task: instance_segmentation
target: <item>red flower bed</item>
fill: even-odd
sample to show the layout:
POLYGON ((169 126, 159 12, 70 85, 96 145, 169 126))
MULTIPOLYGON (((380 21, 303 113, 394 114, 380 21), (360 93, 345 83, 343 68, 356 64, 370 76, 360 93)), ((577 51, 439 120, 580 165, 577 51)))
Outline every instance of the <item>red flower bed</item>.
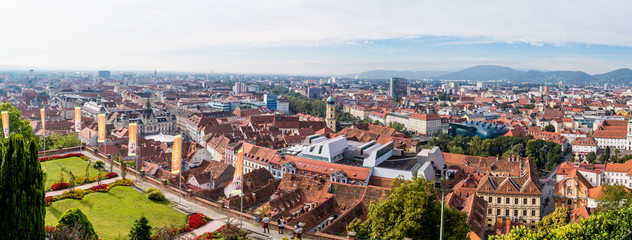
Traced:
POLYGON ((48 156, 39 158, 39 161, 42 162, 48 161, 51 160, 66 158, 73 157, 85 157, 83 154, 79 153, 67 153, 69 154, 60 155, 48 156))
POLYGON ((88 188, 91 190, 97 191, 98 190, 107 189, 108 185, 107 187, 107 184, 100 184, 102 185, 98 185, 88 188))
POLYGON ((47 233, 51 233, 55 231, 55 227, 51 226, 45 226, 45 232, 47 233))
POLYGON ((51 187, 51 190, 55 191, 68 188, 70 185, 69 183, 65 182, 58 182, 54 183, 51 187))
POLYGON ((46 199, 46 202, 47 204, 52 202, 53 200, 53 196, 48 196, 44 199, 46 199))
POLYGON ((190 227, 194 229, 196 229, 204 225, 207 221, 206 216, 202 215, 204 214, 197 213, 199 214, 194 214, 190 216, 189 215, 188 222, 190 227))
POLYGON ((108 179, 118 177, 118 174, 114 172, 110 172, 108 173, 107 173, 105 177, 108 179))
POLYGON ((209 240, 213 239, 213 235, 214 236, 212 232, 207 232, 195 238, 195 240, 209 240))
MULTIPOLYGON (((188 223, 181 226, 171 227, 173 228, 168 229, 168 231, 172 234, 179 235, 196 229, 199 228, 205 224, 210 220, 210 218, 202 214, 198 213, 199 214, 194 214, 192 215, 187 219, 188 223)), ((157 236, 154 236, 154 240, 155 238, 157 236)))

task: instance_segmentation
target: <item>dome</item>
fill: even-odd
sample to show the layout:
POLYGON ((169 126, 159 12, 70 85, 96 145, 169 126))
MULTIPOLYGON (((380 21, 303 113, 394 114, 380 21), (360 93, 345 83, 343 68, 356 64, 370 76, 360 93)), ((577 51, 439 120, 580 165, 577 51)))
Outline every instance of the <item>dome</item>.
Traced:
POLYGON ((326 103, 329 104, 335 104, 335 98, 333 96, 329 96, 326 100, 326 103))

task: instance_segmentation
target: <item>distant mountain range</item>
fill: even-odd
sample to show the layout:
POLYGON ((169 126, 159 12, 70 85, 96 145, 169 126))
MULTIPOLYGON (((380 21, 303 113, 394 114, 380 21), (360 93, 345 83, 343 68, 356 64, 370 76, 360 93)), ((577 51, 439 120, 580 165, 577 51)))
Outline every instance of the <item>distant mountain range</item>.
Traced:
POLYGON ((392 77, 401 77, 409 79, 426 79, 435 77, 451 73, 452 72, 446 71, 402 71, 380 70, 375 70, 371 71, 355 74, 348 74, 343 77, 355 78, 357 76, 362 79, 389 79, 392 77))
POLYGON ((480 65, 454 72, 426 71, 395 71, 379 70, 347 75, 349 77, 355 77, 357 74, 360 78, 367 79, 389 79, 392 77, 402 77, 412 79, 458 80, 486 81, 493 80, 504 80, 516 83, 527 82, 543 84, 555 84, 559 83, 583 85, 596 84, 600 85, 605 83, 617 85, 623 84, 628 85, 632 85, 632 70, 628 68, 624 68, 601 74, 593 75, 588 74, 582 71, 537 71, 533 70, 525 71, 515 70, 509 67, 488 65, 480 65))

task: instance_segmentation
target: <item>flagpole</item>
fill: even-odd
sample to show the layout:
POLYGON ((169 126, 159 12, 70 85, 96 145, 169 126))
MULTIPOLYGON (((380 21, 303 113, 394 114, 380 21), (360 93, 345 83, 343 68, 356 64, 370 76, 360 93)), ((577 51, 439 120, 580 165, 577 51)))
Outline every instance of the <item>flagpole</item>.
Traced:
MULTIPOLYGON (((179 194, 180 192, 179 197, 178 204, 181 204, 182 191, 181 190, 181 171, 178 172, 179 186, 178 184, 179 194)), ((182 159, 180 160, 181 162, 182 164, 182 159)))
MULTIPOLYGON (((241 154, 242 156, 241 170, 240 183, 240 205, 240 227, 243 228, 243 206, 244 186, 243 181, 244 183, 243 175, 244 169, 243 158, 243 149, 242 152, 241 154)), ((242 150, 243 148, 242 146, 242 150)))

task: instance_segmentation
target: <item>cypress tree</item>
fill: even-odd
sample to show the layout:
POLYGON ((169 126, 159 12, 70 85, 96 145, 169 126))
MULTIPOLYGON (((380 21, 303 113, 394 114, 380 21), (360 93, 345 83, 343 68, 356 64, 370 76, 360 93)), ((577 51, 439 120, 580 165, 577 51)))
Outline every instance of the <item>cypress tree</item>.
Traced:
POLYGON ((2 164, 0 168, 0 207, 0 239, 44 239, 45 196, 43 182, 44 178, 38 158, 35 140, 25 141, 20 134, 15 134, 10 136, 9 140, 5 142, 1 152, 2 164), (29 146, 28 150, 25 145, 29 146))

